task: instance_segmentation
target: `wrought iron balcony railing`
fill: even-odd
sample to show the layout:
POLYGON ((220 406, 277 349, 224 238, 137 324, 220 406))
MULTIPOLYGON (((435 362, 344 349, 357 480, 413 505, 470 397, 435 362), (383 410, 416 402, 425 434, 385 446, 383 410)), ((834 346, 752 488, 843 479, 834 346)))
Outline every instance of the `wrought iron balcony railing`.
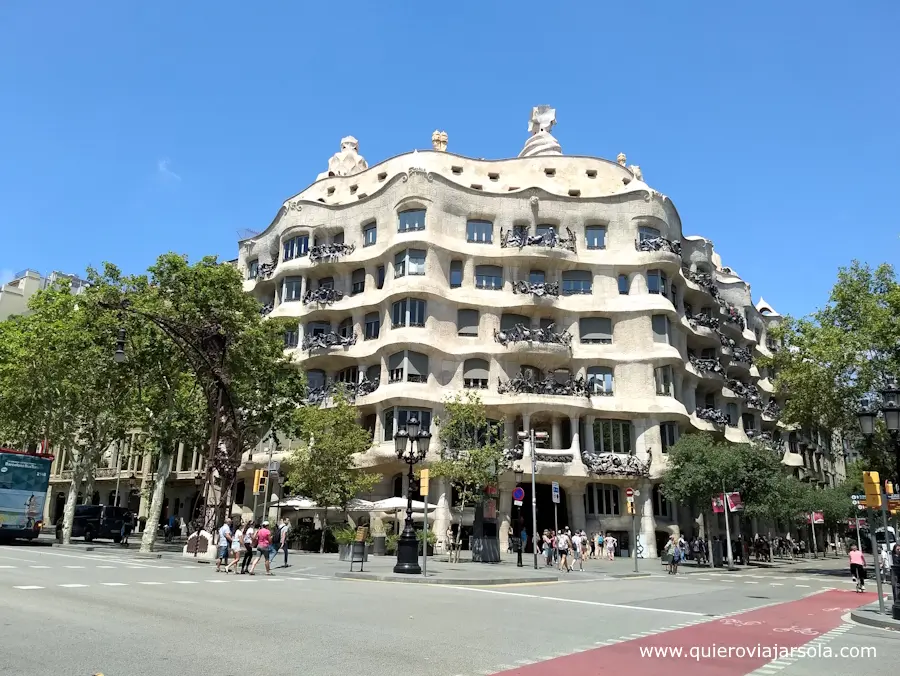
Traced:
POLYGON ((309 250, 309 258, 312 263, 323 261, 334 261, 342 257, 353 253, 356 245, 340 243, 332 243, 313 246, 309 250))
POLYGON ((728 350, 733 350, 736 345, 735 341, 729 337, 726 336, 719 331, 717 331, 720 341, 722 347, 728 350))
POLYGON ((499 381, 498 392, 502 394, 529 394, 559 396, 585 397, 589 396, 586 380, 581 377, 560 382, 552 375, 538 379, 522 374, 518 374, 505 382, 499 381))
POLYGON ((719 425, 725 425, 729 424, 729 419, 727 415, 718 409, 709 407, 705 407, 696 409, 695 414, 697 417, 708 422, 719 425))
POLYGON ((781 408, 775 401, 770 399, 763 408, 762 413, 763 416, 770 419, 778 419, 781 414, 781 408))
POLYGON ((735 347, 733 350, 732 360, 738 362, 743 362, 748 364, 752 364, 753 360, 752 354, 749 348, 745 347, 735 347))
POLYGON ((512 283, 512 289, 514 294, 526 295, 530 294, 539 297, 558 297, 560 293, 558 282, 550 283, 534 283, 526 281, 517 281, 512 283))
POLYGON ((270 303, 269 304, 265 304, 261 306, 259 311, 261 316, 265 317, 271 313, 274 309, 274 305, 270 303))
POLYGON ((677 241, 673 241, 662 237, 652 237, 635 240, 635 247, 637 251, 648 252, 660 251, 672 253, 681 256, 682 252, 681 242, 677 241))
POLYGON ((591 474, 603 476, 640 477, 649 477, 650 467, 650 459, 642 462, 637 456, 621 453, 596 453, 582 452, 582 460, 591 474))
POLYGON ((258 265, 256 279, 269 279, 273 274, 275 270, 276 263, 264 263, 258 265))
POLYGON ((553 227, 546 233, 535 235, 531 235, 526 231, 514 227, 508 230, 501 230, 500 244, 501 248, 515 247, 520 249, 526 246, 535 246, 564 249, 574 252, 576 248, 576 236, 570 228, 566 228, 567 237, 560 237, 553 227))
POLYGON ((735 379, 726 379, 726 386, 745 401, 748 406, 759 409, 763 409, 763 403, 757 387, 752 384, 746 384, 735 379))
POLYGON ((555 344, 567 347, 571 346, 572 336, 568 331, 553 331, 554 323, 544 328, 533 329, 518 323, 509 329, 494 332, 495 341, 504 346, 518 342, 535 342, 545 344, 555 344))
POLYGON ((322 305, 330 305, 342 299, 345 295, 343 292, 331 287, 321 287, 314 290, 310 289, 304 294, 302 300, 304 304, 310 304, 314 303, 322 305))
POLYGON ((719 300, 722 305, 722 310, 726 322, 735 324, 743 331, 746 327, 746 323, 743 317, 735 307, 729 303, 726 303, 719 300))
POLYGON ((704 273, 695 272, 690 270, 687 266, 683 266, 682 270, 684 277, 702 288, 715 298, 719 298, 719 289, 715 284, 711 275, 704 273))
POLYGON ((308 389, 307 396, 305 402, 310 405, 320 405, 328 398, 339 392, 343 393, 350 403, 354 403, 358 397, 364 396, 370 394, 376 390, 380 383, 380 377, 370 380, 364 377, 357 383, 350 383, 338 381, 330 382, 318 387, 308 389))
POLYGON ((719 319, 711 316, 706 313, 700 313, 695 315, 693 314, 687 314, 688 320, 692 327, 702 326, 713 330, 718 331, 720 324, 719 319))
POLYGON ((703 373, 710 373, 723 374, 723 369, 720 362, 716 359, 710 358, 703 358, 690 355, 689 358, 690 363, 696 371, 703 373))
POLYGON ((302 350, 329 349, 336 347, 345 347, 355 345, 357 337, 355 332, 347 336, 344 336, 334 331, 304 336, 302 343, 302 350))

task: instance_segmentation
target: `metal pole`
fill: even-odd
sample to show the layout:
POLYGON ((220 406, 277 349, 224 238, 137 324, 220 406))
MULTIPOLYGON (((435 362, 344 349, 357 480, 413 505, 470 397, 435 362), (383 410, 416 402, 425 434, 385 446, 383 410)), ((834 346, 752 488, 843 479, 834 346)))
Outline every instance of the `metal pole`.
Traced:
POLYGON ((814 558, 817 558, 817 544, 815 530, 815 523, 814 514, 812 511, 809 516, 811 531, 811 541, 814 558))
POLYGON ((868 522, 870 526, 869 530, 873 554, 875 557, 875 574, 880 613, 886 614, 881 578, 879 573, 880 567, 878 560, 878 547, 875 530, 871 525, 875 523, 872 509, 867 509, 868 522))
MULTIPOLYGON (((890 536, 887 507, 888 496, 883 494, 881 503, 882 519, 883 517, 885 539, 886 557, 890 555, 891 546, 890 543, 890 536)), ((880 573, 884 574, 881 565, 881 550, 879 550, 876 560, 876 565, 880 573)), ((884 575, 886 581, 888 576, 884 575)))
POLYGON ((521 531, 519 530, 523 524, 523 520, 521 514, 521 506, 517 506, 516 530, 520 532, 514 532, 514 536, 518 541, 518 546, 516 547, 517 555, 517 567, 523 567, 523 549, 526 543, 521 538, 521 531))
POLYGON ((638 573, 638 558, 637 525, 637 508, 635 502, 632 503, 633 523, 633 528, 634 572, 638 573))
POLYGON ((533 561, 535 571, 538 567, 537 541, 536 500, 536 468, 535 435, 533 427, 530 432, 531 436, 531 463, 532 467, 531 476, 532 500, 532 529, 533 551, 533 561))
POLYGON ((120 497, 119 493, 120 483, 121 468, 123 445, 122 440, 118 440, 117 466, 115 496, 115 502, 114 507, 118 507, 120 502, 120 497))
POLYGON ((264 486, 264 507, 262 515, 263 522, 269 518, 267 514, 269 506, 270 474, 270 469, 272 461, 274 446, 270 446, 268 454, 268 457, 266 469, 266 478, 264 486))
POLYGON ((726 534, 727 556, 728 570, 734 570, 734 562, 730 531, 729 516, 729 511, 727 495, 725 492, 725 485, 723 480, 722 487, 724 488, 722 493, 725 518, 726 534))
POLYGON ((426 492, 423 497, 424 503, 424 507, 423 514, 424 512, 423 529, 423 554, 422 569, 423 577, 427 577, 427 545, 428 537, 427 539, 428 527, 428 508, 429 504, 428 499, 428 493, 426 492))
POLYGON ((856 520, 856 528, 857 540, 858 550, 862 553, 861 537, 860 526, 860 519, 857 515, 856 520))

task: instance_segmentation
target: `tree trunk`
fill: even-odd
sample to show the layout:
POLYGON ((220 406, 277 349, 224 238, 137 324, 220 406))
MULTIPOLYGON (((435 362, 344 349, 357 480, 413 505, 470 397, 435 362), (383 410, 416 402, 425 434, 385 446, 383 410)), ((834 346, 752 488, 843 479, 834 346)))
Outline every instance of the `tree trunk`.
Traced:
POLYGON ((62 534, 63 544, 71 544, 71 536, 78 491, 80 490, 81 484, 80 472, 77 470, 73 470, 73 478, 66 499, 63 518, 63 529, 62 534))
POLYGON ((83 498, 81 504, 86 505, 91 505, 94 487, 94 472, 87 473, 82 483, 83 498))
POLYGON ((162 452, 159 458, 156 475, 156 481, 153 492, 145 529, 142 535, 140 553, 152 553, 158 531, 158 525, 165 494, 165 487, 172 465, 172 452, 162 452))
POLYGON ((459 563, 461 555, 462 537, 462 532, 463 520, 465 505, 465 501, 463 500, 460 505, 459 510, 459 522, 454 550, 455 550, 455 563, 459 563))
MULTIPOLYGON (((326 533, 327 521, 323 521, 321 530, 320 547, 319 552, 320 554, 324 553, 325 543, 325 537, 326 533)), ((327 511, 326 514, 323 518, 327 519, 327 511)))

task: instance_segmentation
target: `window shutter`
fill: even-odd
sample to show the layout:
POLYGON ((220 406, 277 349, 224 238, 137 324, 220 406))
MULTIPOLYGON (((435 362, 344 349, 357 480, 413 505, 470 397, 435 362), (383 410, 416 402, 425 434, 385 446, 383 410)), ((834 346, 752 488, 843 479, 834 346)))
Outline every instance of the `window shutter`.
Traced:
POLYGON ((478 310, 472 309, 460 309, 458 312, 457 324, 458 328, 458 334, 463 335, 477 335, 479 324, 479 314, 478 310))
POLYGON ((470 359, 465 361, 464 366, 464 379, 489 379, 489 363, 483 359, 470 359))
POLYGON ((664 315, 652 315, 652 326, 655 342, 667 343, 669 342, 668 331, 668 318, 664 315))
POLYGON ((584 317, 579 320, 580 339, 583 341, 596 341, 611 340, 612 334, 611 319, 602 317, 584 317))
POLYGON ((501 317, 501 325, 500 327, 502 331, 507 331, 513 329, 516 325, 520 323, 526 327, 530 327, 531 323, 529 318, 518 314, 504 313, 501 317))
POLYGON ((428 370, 428 359, 427 355, 410 351, 407 354, 407 374, 427 376, 428 370))
POLYGON ((388 363, 388 370, 394 370, 402 367, 404 362, 405 354, 404 352, 399 352, 389 356, 388 363))

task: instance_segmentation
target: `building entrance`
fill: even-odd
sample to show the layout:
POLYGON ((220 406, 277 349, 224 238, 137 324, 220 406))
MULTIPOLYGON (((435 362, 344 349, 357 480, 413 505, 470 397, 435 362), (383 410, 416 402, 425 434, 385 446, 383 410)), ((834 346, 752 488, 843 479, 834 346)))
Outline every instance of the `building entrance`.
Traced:
MULTIPOLYGON (((552 500, 552 488, 550 484, 536 483, 536 489, 537 527, 538 533, 554 529, 554 507, 557 507, 558 523, 560 529, 568 525, 567 495, 564 489, 560 487, 560 503, 555 506, 552 500)), ((511 519, 516 537, 521 537, 521 528, 517 526, 521 509, 521 518, 528 535, 525 552, 533 552, 531 482, 523 480, 521 486, 525 492, 522 508, 512 505, 511 519)))

